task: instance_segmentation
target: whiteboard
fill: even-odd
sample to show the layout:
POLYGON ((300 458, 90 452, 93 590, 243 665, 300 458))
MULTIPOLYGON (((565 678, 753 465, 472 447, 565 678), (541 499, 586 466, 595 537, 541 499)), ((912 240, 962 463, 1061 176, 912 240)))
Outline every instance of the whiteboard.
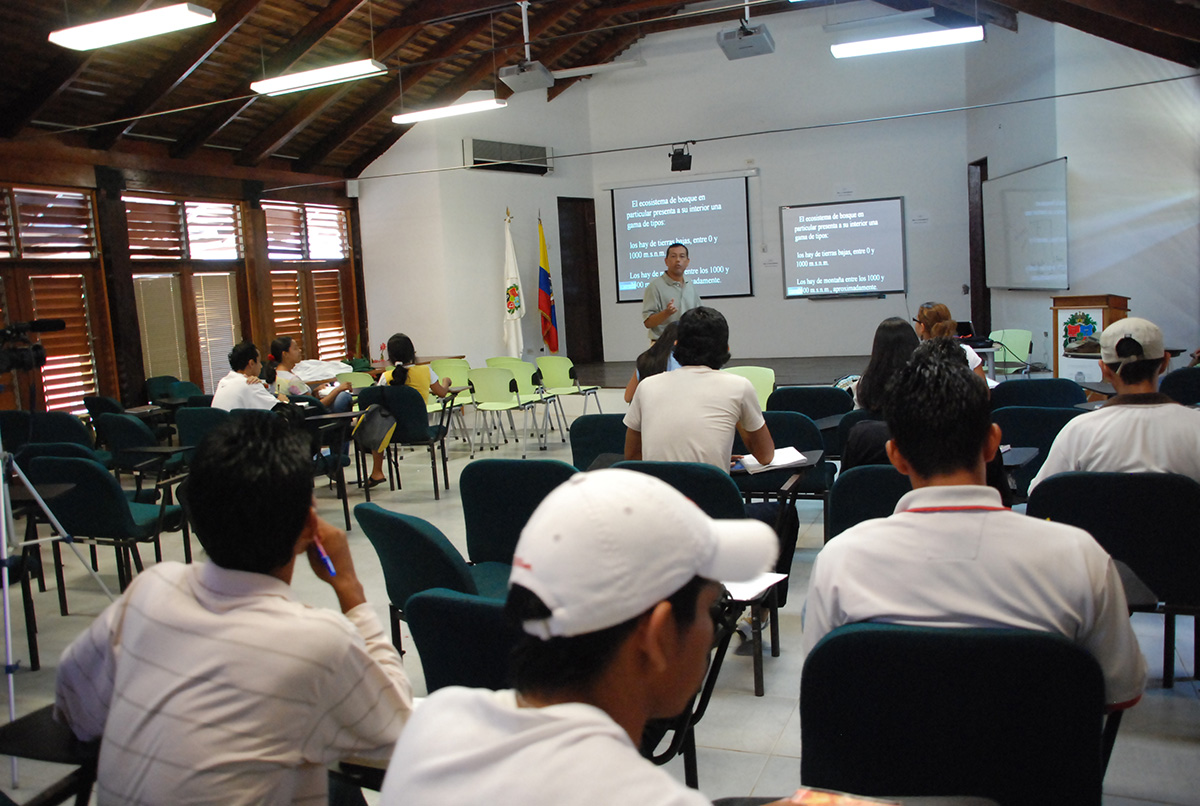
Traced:
POLYGON ((986 274, 988 288, 1007 289, 1061 290, 1069 288, 1067 210, 1067 159, 1064 157, 984 182, 982 186, 986 274))

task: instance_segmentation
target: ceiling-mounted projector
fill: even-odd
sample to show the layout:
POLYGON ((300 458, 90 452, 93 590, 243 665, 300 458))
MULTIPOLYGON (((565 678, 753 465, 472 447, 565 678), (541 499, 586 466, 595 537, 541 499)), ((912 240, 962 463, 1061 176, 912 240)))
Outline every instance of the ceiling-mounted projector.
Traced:
POLYGON ((749 27, 743 22, 738 29, 732 31, 718 32, 717 41, 727 58, 731 60, 773 53, 775 49, 775 44, 765 24, 749 27))
POLYGON ((500 79, 514 92, 519 92, 553 87, 556 79, 543 64, 537 61, 523 61, 518 64, 502 67, 498 74, 500 79))

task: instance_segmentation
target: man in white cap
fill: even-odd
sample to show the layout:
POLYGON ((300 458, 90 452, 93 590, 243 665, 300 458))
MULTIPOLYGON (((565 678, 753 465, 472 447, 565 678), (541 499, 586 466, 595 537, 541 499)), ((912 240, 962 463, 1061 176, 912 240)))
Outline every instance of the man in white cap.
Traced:
POLYGON ((692 502, 660 480, 630 470, 606 469, 577 475, 552 492, 532 515, 517 544, 506 606, 507 616, 525 632, 512 655, 513 690, 496 691, 450 687, 436 691, 416 710, 396 748, 382 791, 382 803, 455 803, 477 798, 500 804, 614 804, 700 806, 710 801, 640 756, 637 747, 647 720, 679 714, 702 684, 713 639, 711 608, 722 591, 720 580, 747 580, 772 567, 778 543, 771 529, 757 520, 711 520, 692 502))
POLYGON ((1100 367, 1103 379, 1112 384, 1117 393, 1098 410, 1075 418, 1059 432, 1040 471, 1030 483, 1031 490, 1049 476, 1066 471, 1119 472, 1167 472, 1184 474, 1200 482, 1200 410, 1181 405, 1158 391, 1158 378, 1170 366, 1161 330, 1148 320, 1130 316, 1105 328, 1100 337, 1100 367))

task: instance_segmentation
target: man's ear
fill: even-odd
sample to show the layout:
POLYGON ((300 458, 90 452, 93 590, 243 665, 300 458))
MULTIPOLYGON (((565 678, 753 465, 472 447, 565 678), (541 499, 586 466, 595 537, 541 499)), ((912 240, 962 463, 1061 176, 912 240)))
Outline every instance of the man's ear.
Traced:
POLYGON ((661 673, 666 671, 671 667, 674 646, 678 639, 678 631, 672 605, 666 601, 661 601, 644 617, 637 631, 645 659, 649 666, 654 672, 661 673))
POLYGON ((1165 353, 1162 360, 1158 373, 1160 375, 1167 373, 1170 369, 1171 354, 1165 353))
POLYGON ((885 444, 885 450, 889 460, 894 467, 902 474, 908 476, 913 475, 912 466, 895 445, 894 440, 889 439, 885 444))
POLYGON ((294 546, 294 554, 297 555, 303 554, 313 542, 317 533, 319 518, 314 504, 309 509, 299 535, 294 546))
POLYGON ((1002 439, 1002 430, 999 425, 992 423, 984 442, 982 450, 982 457, 985 464, 991 462, 1000 446, 1002 439))
POLYGON ((1097 362, 1100 368, 1102 377, 1102 381, 1113 384, 1116 377, 1115 373, 1114 373, 1103 360, 1097 362))

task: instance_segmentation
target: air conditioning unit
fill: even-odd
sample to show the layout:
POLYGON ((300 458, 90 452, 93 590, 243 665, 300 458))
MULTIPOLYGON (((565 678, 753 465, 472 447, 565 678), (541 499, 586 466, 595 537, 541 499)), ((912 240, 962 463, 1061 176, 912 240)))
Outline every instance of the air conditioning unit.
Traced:
POLYGON ((463 141, 463 155, 464 165, 480 169, 543 175, 552 171, 552 149, 548 147, 507 143, 466 137, 463 141))

